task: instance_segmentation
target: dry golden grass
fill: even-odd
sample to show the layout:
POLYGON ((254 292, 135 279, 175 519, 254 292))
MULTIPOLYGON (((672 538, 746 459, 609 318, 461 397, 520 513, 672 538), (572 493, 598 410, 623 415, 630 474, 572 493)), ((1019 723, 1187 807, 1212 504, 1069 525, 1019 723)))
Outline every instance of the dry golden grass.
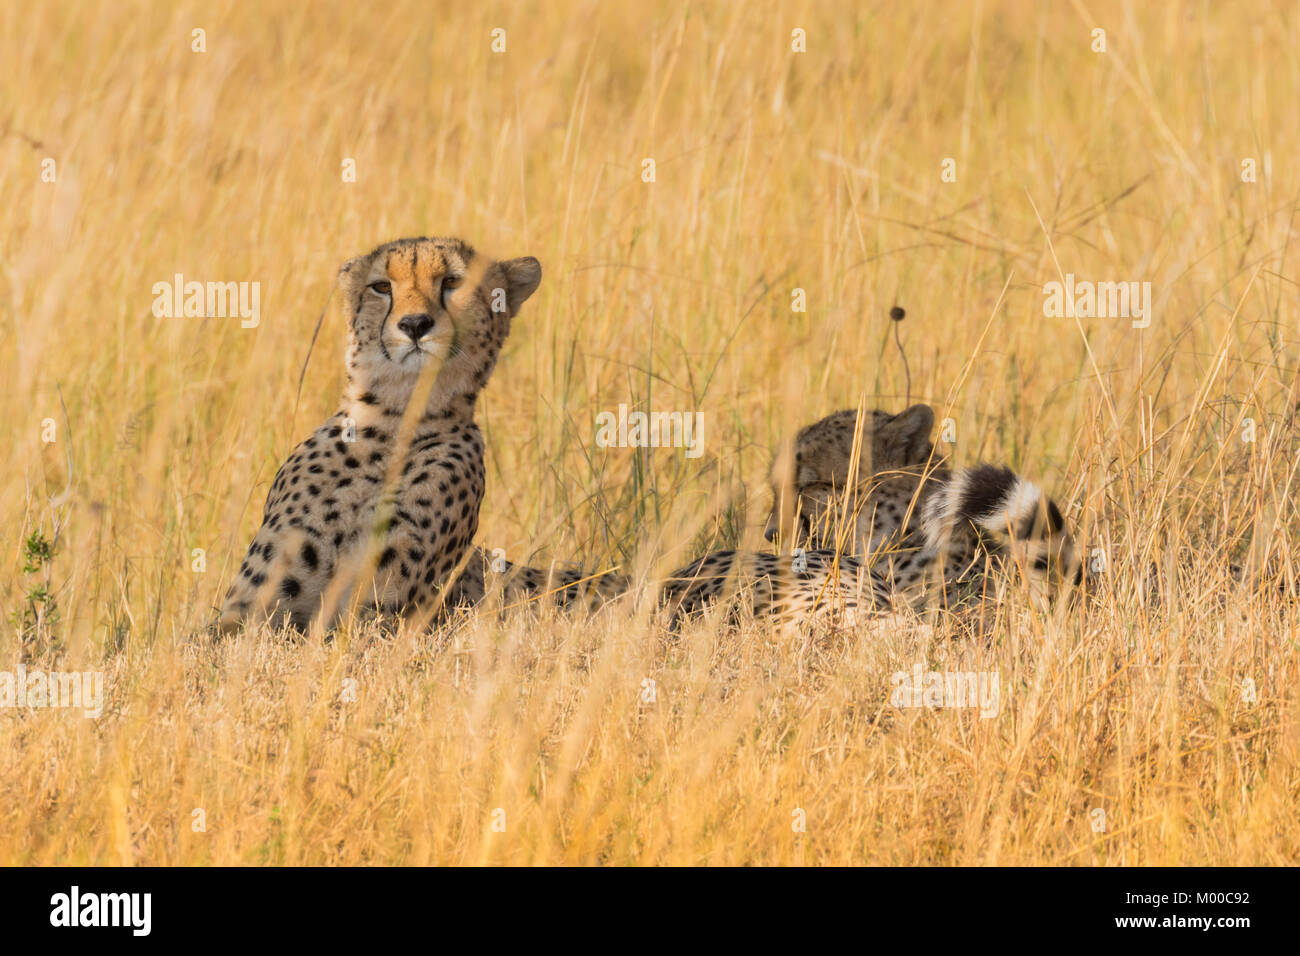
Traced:
POLYGON ((0 863, 862 863, 1259 864, 1300 860, 1297 608, 1276 590, 1297 577, 1297 475, 1300 21, 1292 4, 734 3, 356 5, 91 3, 0 6, 0 259, 4 552, 0 667, 103 670, 106 709, 97 721, 62 710, 0 709, 0 863), (645 612, 469 618, 457 627, 382 637, 361 626, 323 645, 258 632, 215 644, 200 633, 244 552, 277 462, 333 408, 342 383, 342 322, 332 306, 298 384, 338 263, 380 241, 409 234, 460 234, 494 255, 537 255, 546 269, 479 407, 490 459, 479 541, 514 558, 640 568, 690 557, 711 541, 758 546, 767 458, 781 435, 838 407, 927 401, 956 425, 956 461, 999 460, 1044 480, 1089 545, 1105 549, 1113 591, 1090 613, 1044 617, 1011 603, 988 644, 911 624, 804 635, 703 622, 670 643, 645 612), (621 402, 705 414, 705 456, 595 447, 593 419, 621 402), (1122 319, 1044 318, 1042 286, 1062 274, 1152 283, 1156 317, 1145 331, 1122 319), (999 673, 1002 713, 891 708, 891 674, 914 665, 999 673), (153 317, 153 282, 186 277, 261 283, 261 322, 153 317), (1229 559, 1266 573, 1258 590, 1229 581, 1229 559), (25 573, 24 545, 41 532, 53 556, 25 573), (905 305, 905 372, 886 313, 905 305), (507 29, 506 53, 490 51, 492 28, 507 29), (807 53, 791 53, 793 28, 807 30, 807 53), (1092 52, 1092 28, 1106 28, 1107 52, 1092 52), (807 291, 807 313, 791 312, 793 288, 807 291), (206 29, 206 53, 191 52, 192 29, 206 29), (1140 582, 1157 565, 1159 601, 1140 582))

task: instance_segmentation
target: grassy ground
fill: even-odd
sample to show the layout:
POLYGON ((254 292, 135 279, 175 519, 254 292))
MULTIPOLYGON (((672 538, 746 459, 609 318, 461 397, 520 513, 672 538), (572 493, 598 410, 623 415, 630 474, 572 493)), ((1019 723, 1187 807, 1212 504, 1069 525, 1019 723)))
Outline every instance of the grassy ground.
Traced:
POLYGON ((671 863, 1244 864, 1300 861, 1297 606, 1275 595, 1297 573, 1298 211, 1300 20, 1290 4, 740 3, 349 5, 111 3, 0 5, 0 427, 3 444, 0 668, 103 671, 103 713, 0 708, 0 863, 671 863), (1108 595, 1092 613, 1046 617, 1010 604, 988 644, 904 621, 847 632, 785 632, 705 621, 669 643, 643 608, 593 616, 482 616, 433 634, 409 629, 388 640, 358 628, 323 646, 258 632, 215 644, 201 635, 251 536, 277 462, 328 413, 341 392, 343 324, 329 295, 337 265, 380 241, 409 234, 460 234, 495 256, 537 255, 545 271, 479 407, 490 456, 479 542, 514 559, 645 569, 721 543, 759 547, 767 460, 781 436, 841 406, 933 404, 958 462, 1003 461, 1044 481, 1107 571, 1108 595), (595 416, 620 404, 704 414, 704 454, 596 447, 595 416), (891 707, 892 675, 916 666, 997 674, 1000 712, 891 707), (1046 317, 1043 286, 1069 273, 1086 280, 1151 282, 1153 319, 1046 317), (259 283, 261 319, 155 317, 153 283, 190 279, 259 283), (1260 590, 1230 581, 1229 560, 1271 575, 1260 590))

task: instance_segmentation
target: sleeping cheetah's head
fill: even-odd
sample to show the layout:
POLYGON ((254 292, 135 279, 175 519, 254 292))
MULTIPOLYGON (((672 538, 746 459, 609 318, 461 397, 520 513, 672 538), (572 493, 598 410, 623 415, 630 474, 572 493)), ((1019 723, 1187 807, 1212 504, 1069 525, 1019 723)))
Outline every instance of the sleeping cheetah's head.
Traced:
POLYGON ((895 415, 879 409, 864 412, 860 422, 856 409, 838 411, 800 430, 794 440, 778 454, 770 474, 774 500, 765 531, 766 539, 775 542, 779 536, 793 541, 794 547, 827 548, 835 546, 835 535, 845 501, 844 492, 852 476, 854 492, 847 504, 850 512, 858 515, 854 539, 861 550, 877 547, 902 523, 907 505, 927 464, 932 464, 933 448, 929 438, 935 420, 932 408, 918 403, 895 415))
POLYGON ((531 256, 496 263, 476 254, 468 244, 457 238, 418 238, 393 241, 342 265, 339 276, 350 333, 347 357, 350 397, 365 404, 377 404, 389 409, 404 409, 425 367, 435 376, 430 408, 465 399, 470 406, 490 375, 515 313, 541 282, 541 265, 531 256))

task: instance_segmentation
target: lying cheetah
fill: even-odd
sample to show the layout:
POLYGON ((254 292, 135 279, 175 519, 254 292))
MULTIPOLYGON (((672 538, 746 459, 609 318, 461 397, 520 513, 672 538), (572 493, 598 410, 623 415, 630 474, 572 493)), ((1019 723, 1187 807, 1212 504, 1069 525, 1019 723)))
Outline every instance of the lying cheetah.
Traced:
POLYGON ((484 487, 483 440, 474 418, 476 398, 491 374, 514 315, 540 284, 541 265, 531 256, 495 263, 479 257, 467 243, 455 238, 418 238, 393 241, 342 265, 339 276, 349 333, 346 361, 348 381, 339 410, 293 451, 275 476, 266 501, 263 520, 221 610, 218 627, 230 631, 246 621, 267 618, 305 629, 316 619, 327 628, 353 603, 364 611, 396 612, 439 603, 441 587, 464 555, 476 531, 484 487))
POLYGON ((779 459, 773 470, 774 503, 764 535, 775 542, 784 528, 793 532, 794 546, 845 551, 868 558, 887 583, 891 594, 916 596, 936 576, 942 580, 946 597, 982 585, 989 571, 1011 559, 1043 585, 1053 589, 1067 578, 1077 583, 1080 572, 1074 546, 1059 509, 1038 487, 1006 468, 986 464, 950 471, 929 440, 935 417, 930 407, 919 403, 896 415, 874 409, 861 424, 855 410, 839 411, 801 430, 794 441, 793 459, 779 459))
POLYGON ((729 551, 709 555, 674 573, 665 591, 675 614, 690 614, 722 596, 732 580, 753 581, 754 610, 779 616, 804 615, 827 605, 853 619, 866 612, 908 604, 920 609, 935 596, 950 607, 985 593, 992 573, 1014 562, 1038 589, 1054 590, 1059 581, 1079 575, 1073 547, 1058 508, 1034 485, 1006 469, 987 465, 950 471, 929 440, 935 419, 931 407, 917 404, 896 415, 879 409, 860 416, 855 410, 838 411, 801 430, 790 447, 778 455, 771 474, 774 501, 764 534, 770 542, 788 540, 794 550, 790 557, 729 551))
MULTIPOLYGON (((915 405, 896 415, 877 409, 860 417, 854 409, 837 412, 799 431, 791 447, 778 456, 771 473, 774 501, 765 534, 769 541, 788 540, 796 550, 790 555, 733 551, 710 553, 668 576, 659 595, 673 623, 726 596, 743 589, 756 613, 797 619, 829 607, 849 619, 905 603, 921 607, 929 598, 932 584, 950 606, 984 593, 991 573, 1014 562, 1034 584, 1052 590, 1065 581, 1078 582, 1081 571, 1059 509, 1035 486, 1007 469, 986 465, 950 472, 929 441, 935 414, 927 405, 915 405)), ((507 597, 518 601, 550 592, 563 604, 602 602, 627 590, 628 579, 616 573, 589 576, 575 570, 553 572, 504 564, 496 569, 507 597)), ((464 596, 477 599, 494 579, 488 557, 478 554, 469 561, 464 596)))

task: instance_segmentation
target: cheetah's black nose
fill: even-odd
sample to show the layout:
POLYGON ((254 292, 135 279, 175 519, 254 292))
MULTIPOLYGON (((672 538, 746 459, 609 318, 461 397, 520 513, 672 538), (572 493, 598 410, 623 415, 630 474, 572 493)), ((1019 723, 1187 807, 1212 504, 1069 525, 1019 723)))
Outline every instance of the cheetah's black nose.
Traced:
POLYGON ((401 318, 397 324, 398 328, 410 338, 412 342, 416 342, 433 327, 434 321, 431 316, 425 313, 409 314, 401 318))

